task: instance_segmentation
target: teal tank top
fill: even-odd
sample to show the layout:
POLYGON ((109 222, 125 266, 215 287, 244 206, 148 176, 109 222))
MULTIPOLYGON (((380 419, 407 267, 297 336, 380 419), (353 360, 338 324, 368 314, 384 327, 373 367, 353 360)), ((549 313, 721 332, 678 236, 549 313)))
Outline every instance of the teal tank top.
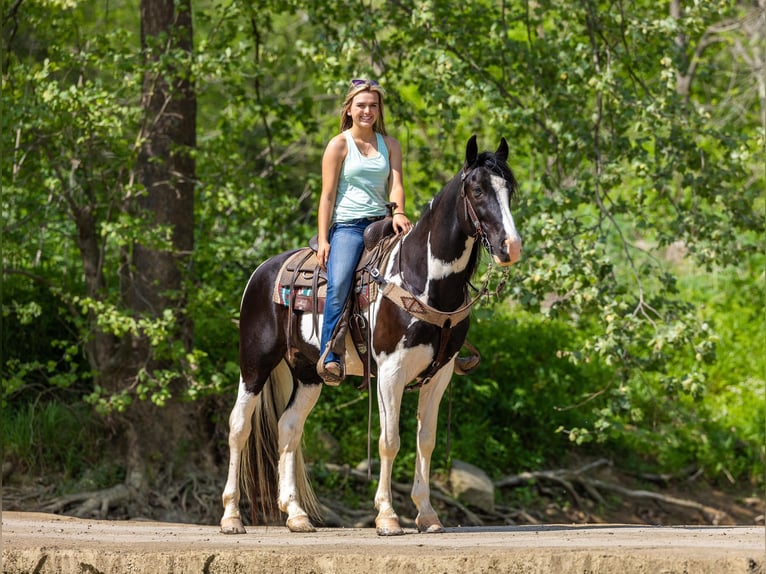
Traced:
POLYGON ((376 132, 378 154, 374 157, 366 157, 362 155, 349 131, 344 132, 347 143, 347 153, 340 172, 332 223, 349 221, 361 218, 382 216, 386 215, 387 195, 387 186, 390 170, 388 151, 382 135, 376 132))

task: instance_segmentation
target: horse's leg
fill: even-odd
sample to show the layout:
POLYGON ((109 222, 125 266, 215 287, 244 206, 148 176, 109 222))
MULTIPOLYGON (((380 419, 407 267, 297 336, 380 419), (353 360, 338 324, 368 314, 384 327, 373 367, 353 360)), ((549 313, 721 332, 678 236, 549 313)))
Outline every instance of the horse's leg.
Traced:
POLYGON ((411 495, 413 501, 418 510, 416 521, 419 532, 436 533, 444 532, 444 528, 430 502, 430 466, 431 458, 435 445, 439 404, 446 388, 450 382, 453 370, 451 363, 442 368, 429 383, 420 389, 418 405, 418 424, 416 462, 414 480, 411 495))
POLYGON ((301 451, 301 439, 306 419, 319 398, 322 388, 322 384, 313 384, 307 385, 299 382, 296 390, 288 407, 279 419, 279 490, 278 503, 280 510, 288 514, 286 525, 291 532, 314 532, 315 530, 306 511, 301 505, 316 505, 315 501, 305 499, 312 493, 300 490, 299 481, 304 472, 301 451))
POLYGON ((375 497, 375 507, 378 511, 375 522, 377 534, 383 536, 400 535, 404 534, 397 515, 393 508, 391 481, 393 464, 400 447, 399 425, 400 411, 404 385, 404 379, 396 367, 392 373, 389 367, 391 360, 379 365, 378 382, 377 389, 381 431, 379 439, 380 471, 379 482, 375 497))
POLYGON ((229 418, 229 442, 230 456, 227 480, 222 496, 224 512, 221 522, 221 532, 225 534, 242 534, 246 532, 242 522, 239 509, 240 491, 240 466, 242 451, 249 437, 251 430, 251 419, 255 406, 256 396, 245 389, 244 383, 240 380, 237 398, 229 418))

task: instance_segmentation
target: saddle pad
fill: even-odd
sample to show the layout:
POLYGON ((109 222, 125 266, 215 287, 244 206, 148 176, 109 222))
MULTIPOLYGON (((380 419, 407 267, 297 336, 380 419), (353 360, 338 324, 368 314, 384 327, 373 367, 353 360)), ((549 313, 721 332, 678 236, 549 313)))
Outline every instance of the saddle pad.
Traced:
MULTIPOLYGON (((272 300, 276 303, 289 307, 291 296, 293 299, 293 306, 296 310, 309 311, 313 310, 313 303, 314 273, 319 271, 313 251, 309 248, 303 248, 287 258, 280 269, 274 287, 272 300)), ((323 304, 326 293, 326 276, 320 275, 317 279, 318 294, 322 299, 319 312, 323 312, 323 304)))

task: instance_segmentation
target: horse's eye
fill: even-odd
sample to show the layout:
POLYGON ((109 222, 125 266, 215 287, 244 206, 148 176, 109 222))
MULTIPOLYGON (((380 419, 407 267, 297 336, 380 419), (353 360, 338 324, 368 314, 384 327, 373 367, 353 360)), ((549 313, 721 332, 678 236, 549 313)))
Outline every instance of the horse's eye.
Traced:
POLYGON ((472 186, 472 193, 474 197, 480 197, 483 193, 483 189, 479 186, 472 186))

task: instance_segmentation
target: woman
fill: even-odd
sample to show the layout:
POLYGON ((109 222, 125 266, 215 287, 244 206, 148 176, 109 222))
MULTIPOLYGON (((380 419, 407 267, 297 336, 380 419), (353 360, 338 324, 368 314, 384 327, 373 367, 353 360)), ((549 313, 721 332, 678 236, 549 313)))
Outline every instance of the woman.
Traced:
POLYGON ((318 211, 318 244, 317 255, 320 266, 327 272, 328 283, 320 345, 320 358, 316 370, 327 384, 338 385, 345 377, 344 360, 330 349, 332 335, 341 317, 346 300, 353 284, 355 268, 363 250, 363 231, 369 224, 385 216, 388 202, 394 204, 393 225, 395 233, 406 233, 413 227, 404 212, 405 199, 402 172, 402 154, 399 142, 387 134, 384 126, 383 91, 377 82, 359 79, 351 81, 340 115, 340 133, 331 139, 325 150, 322 161, 322 189, 318 211))

